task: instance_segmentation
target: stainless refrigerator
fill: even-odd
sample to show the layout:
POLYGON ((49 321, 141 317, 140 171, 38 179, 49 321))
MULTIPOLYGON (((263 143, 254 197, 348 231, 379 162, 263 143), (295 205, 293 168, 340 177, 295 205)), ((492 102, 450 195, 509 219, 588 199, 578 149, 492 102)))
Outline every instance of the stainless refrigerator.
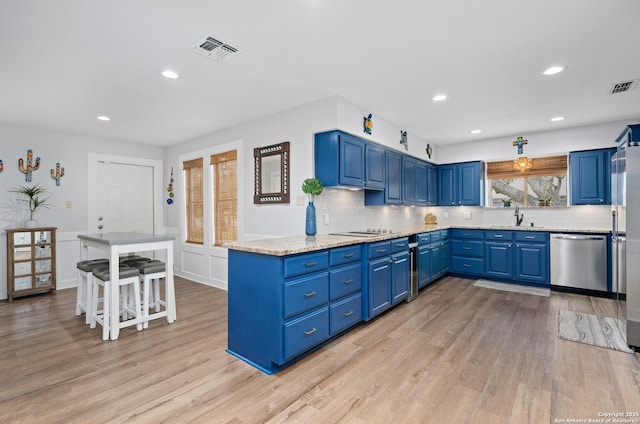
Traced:
POLYGON ((636 348, 640 347, 640 124, 627 126, 616 140, 618 147, 616 153, 612 156, 611 167, 612 227, 612 289, 616 297, 617 317, 622 323, 626 323, 627 344, 636 348))

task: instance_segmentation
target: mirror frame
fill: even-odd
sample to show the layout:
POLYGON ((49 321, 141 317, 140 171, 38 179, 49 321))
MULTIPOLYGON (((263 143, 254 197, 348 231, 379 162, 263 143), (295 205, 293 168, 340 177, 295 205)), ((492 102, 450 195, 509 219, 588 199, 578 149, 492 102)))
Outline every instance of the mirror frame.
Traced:
POLYGON ((256 148, 254 150, 254 204, 271 204, 290 203, 289 180, 289 167, 290 145, 289 141, 268 146, 256 148), (280 191, 268 193, 262 191, 262 159, 268 157, 276 155, 280 157, 280 168, 281 172, 280 191))

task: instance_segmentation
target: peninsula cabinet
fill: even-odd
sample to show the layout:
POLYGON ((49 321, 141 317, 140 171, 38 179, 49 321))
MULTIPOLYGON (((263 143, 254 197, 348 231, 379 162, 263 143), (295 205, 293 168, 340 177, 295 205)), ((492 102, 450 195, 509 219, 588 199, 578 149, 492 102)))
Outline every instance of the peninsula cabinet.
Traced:
POLYGON ((340 131, 323 132, 315 135, 315 176, 322 181, 326 187, 336 186, 351 187, 372 190, 383 190, 385 186, 385 152, 384 148, 368 141, 340 131))
POLYGON ((14 297, 49 292, 55 294, 56 288, 56 240, 55 235, 56 227, 44 227, 40 228, 29 228, 6 229, 7 237, 7 293, 9 302, 12 302, 14 297))
POLYGON ((362 318, 362 244, 281 256, 254 253, 230 249, 228 262, 229 278, 228 303, 228 352, 268 374, 275 372, 312 351, 328 340, 360 322, 362 318))

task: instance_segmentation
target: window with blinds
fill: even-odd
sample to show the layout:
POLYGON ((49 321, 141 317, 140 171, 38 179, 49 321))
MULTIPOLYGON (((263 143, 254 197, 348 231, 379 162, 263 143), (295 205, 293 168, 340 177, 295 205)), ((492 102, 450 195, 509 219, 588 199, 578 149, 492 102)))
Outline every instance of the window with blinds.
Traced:
MULTIPOLYGON (((510 199, 512 205, 525 206, 567 206, 567 156, 554 156, 556 157, 537 158, 529 159, 530 162, 524 171, 517 169, 513 160, 487 163, 487 179, 490 187, 489 194, 489 205, 496 207, 502 206, 503 202, 510 199)), ((522 160, 527 158, 518 158, 522 160)))
POLYGON ((237 150, 227 152, 214 155, 212 155, 211 159, 213 183, 213 203, 214 245, 221 246, 225 243, 237 240, 237 150))
POLYGON ((185 183, 186 219, 186 243, 204 244, 203 217, 203 158, 199 158, 192 160, 183 162, 184 179, 185 183))

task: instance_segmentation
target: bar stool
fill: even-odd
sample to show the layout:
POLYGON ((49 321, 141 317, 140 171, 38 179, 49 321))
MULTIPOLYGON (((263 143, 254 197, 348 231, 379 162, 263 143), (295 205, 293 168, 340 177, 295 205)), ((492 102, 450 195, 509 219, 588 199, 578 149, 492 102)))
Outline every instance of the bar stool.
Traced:
POLYGON ((103 328, 102 335, 103 340, 108 340, 110 331, 110 325, 114 323, 121 328, 133 325, 137 326, 138 331, 142 330, 143 319, 142 315, 140 295, 140 274, 137 268, 130 267, 126 265, 119 265, 119 280, 118 287, 112 287, 110 279, 110 271, 108 267, 100 267, 93 270, 93 279, 90 328, 95 328, 97 323, 101 324, 103 328), (127 302, 122 304, 120 309, 123 316, 122 322, 119 317, 110 317, 110 298, 111 290, 128 290, 132 290, 133 296, 133 303, 127 302), (103 288, 103 297, 99 299, 99 292, 101 285, 103 288), (102 299, 102 310, 98 309, 98 304, 102 299), (129 313, 135 318, 133 319, 127 319, 129 313))
POLYGON ((169 287, 168 281, 166 278, 166 270, 165 263, 157 260, 153 260, 148 262, 131 262, 130 266, 136 267, 140 272, 143 278, 143 304, 142 309, 144 322, 142 327, 148 328, 148 320, 166 317, 175 319, 175 296, 172 295, 174 291, 173 287, 169 287), (160 290, 160 279, 165 279, 165 294, 163 301, 160 290), (149 309, 153 307, 156 313, 149 315, 149 309))
POLYGON ((91 260, 86 260, 77 262, 78 275, 77 286, 76 309, 75 316, 80 316, 84 311, 85 315, 85 323, 90 325, 90 307, 92 296, 92 273, 94 268, 101 266, 108 265, 110 261, 107 259, 95 259, 91 260))

